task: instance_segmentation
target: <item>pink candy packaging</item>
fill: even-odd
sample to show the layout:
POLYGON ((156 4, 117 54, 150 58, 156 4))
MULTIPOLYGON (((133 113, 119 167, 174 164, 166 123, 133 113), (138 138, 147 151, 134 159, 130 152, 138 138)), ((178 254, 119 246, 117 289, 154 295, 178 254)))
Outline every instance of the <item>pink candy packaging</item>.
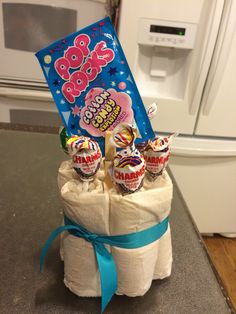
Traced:
POLYGON ((111 131, 120 123, 128 123, 136 125, 138 130, 138 136, 136 142, 142 142, 154 137, 153 131, 148 117, 131 72, 114 29, 108 17, 89 26, 54 43, 36 53, 38 59, 69 137, 75 135, 92 136, 99 144, 104 153, 104 141, 105 131, 111 131))

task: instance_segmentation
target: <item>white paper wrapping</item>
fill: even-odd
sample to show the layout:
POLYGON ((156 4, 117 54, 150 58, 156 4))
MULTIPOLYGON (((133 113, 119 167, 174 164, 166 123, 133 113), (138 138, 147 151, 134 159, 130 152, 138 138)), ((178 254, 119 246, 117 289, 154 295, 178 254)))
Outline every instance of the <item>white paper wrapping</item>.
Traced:
MULTIPOLYGON (((104 191, 103 186, 103 180, 104 174, 102 170, 98 172, 93 182, 83 182, 79 181, 77 175, 73 169, 70 160, 62 163, 58 175, 58 184, 64 205, 65 214, 70 218, 90 231, 99 234, 114 235, 131 233, 137 231, 143 230, 156 224, 168 216, 170 211, 172 195, 172 183, 166 171, 154 182, 150 182, 145 176, 143 188, 139 191, 135 193, 123 196, 117 193, 114 187, 109 193, 104 191)), ((172 252, 170 230, 168 227, 168 230, 162 238, 150 244, 140 248, 134 249, 125 249, 113 247, 109 248, 115 260, 118 274, 118 287, 117 294, 124 294, 130 296, 140 296, 145 294, 150 287, 153 279, 164 278, 170 275, 172 262, 172 252)), ((64 282, 69 289, 78 295, 83 296, 100 296, 101 294, 99 273, 94 252, 92 245, 83 239, 77 238, 66 232, 61 239, 61 254, 64 261, 64 282)))

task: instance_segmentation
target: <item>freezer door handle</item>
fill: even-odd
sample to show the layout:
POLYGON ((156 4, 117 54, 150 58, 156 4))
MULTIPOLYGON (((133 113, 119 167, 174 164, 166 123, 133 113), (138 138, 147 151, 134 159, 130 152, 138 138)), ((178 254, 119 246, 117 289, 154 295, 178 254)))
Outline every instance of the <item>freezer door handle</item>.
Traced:
POLYGON ((202 45, 201 54, 198 58, 198 62, 200 63, 198 72, 194 73, 195 81, 193 77, 193 81, 189 98, 189 113, 194 116, 197 112, 200 104, 205 82, 206 80, 210 65, 217 37, 221 19, 224 4, 224 0, 216 0, 205 4, 211 5, 210 15, 207 17, 209 21, 207 29, 205 30, 206 34, 204 41, 202 45))
POLYGON ((192 139, 188 138, 186 139, 180 138, 176 138, 173 143, 171 147, 171 154, 176 156, 191 157, 228 157, 236 157, 236 141, 213 140, 199 139, 192 139))
POLYGON ((8 88, 0 87, 0 97, 4 97, 17 99, 32 100, 36 100, 48 102, 48 101, 52 101, 52 97, 50 92, 44 91, 33 90, 14 88, 8 88))
POLYGON ((227 64, 229 52, 231 48, 232 41, 236 27, 236 2, 231 0, 225 1, 224 13, 221 25, 221 31, 219 35, 217 40, 217 44, 214 57, 213 58, 211 68, 209 73, 205 90, 202 101, 202 114, 208 116, 214 103, 215 98, 218 92, 225 69, 227 64))

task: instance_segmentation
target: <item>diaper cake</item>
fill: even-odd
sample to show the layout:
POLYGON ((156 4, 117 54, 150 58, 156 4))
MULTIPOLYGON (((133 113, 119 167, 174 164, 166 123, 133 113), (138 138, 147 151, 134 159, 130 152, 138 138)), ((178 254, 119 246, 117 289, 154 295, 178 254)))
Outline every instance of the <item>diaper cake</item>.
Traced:
POLYGON ((87 297, 102 297, 102 312, 115 293, 132 297, 144 295, 149 289, 154 279, 162 279, 171 275, 172 255, 171 239, 168 217, 170 213, 172 196, 172 183, 166 169, 170 153, 170 145, 174 136, 157 137, 153 132, 148 114, 144 107, 133 77, 115 32, 109 18, 105 18, 39 51, 36 55, 41 65, 64 125, 60 133, 61 144, 68 158, 60 165, 58 173, 58 186, 63 204, 64 214, 63 224, 53 231, 42 250, 40 262, 42 268, 44 259, 52 241, 59 235, 61 236, 60 254, 64 264, 64 283, 75 295, 87 297))

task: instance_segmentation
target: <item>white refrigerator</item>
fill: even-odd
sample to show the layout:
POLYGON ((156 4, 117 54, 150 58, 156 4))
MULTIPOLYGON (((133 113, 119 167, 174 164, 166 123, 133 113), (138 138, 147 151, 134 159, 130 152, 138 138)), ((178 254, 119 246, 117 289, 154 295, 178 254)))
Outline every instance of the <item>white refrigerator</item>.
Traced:
POLYGON ((236 30, 236 0, 181 0, 177 1, 167 0, 122 0, 121 5, 119 23, 119 37, 133 72, 145 105, 148 105, 155 101, 158 105, 158 113, 153 123, 153 129, 159 133, 169 133, 178 131, 180 134, 173 144, 170 162, 170 169, 188 207, 201 233, 220 233, 230 236, 236 235, 236 30))

